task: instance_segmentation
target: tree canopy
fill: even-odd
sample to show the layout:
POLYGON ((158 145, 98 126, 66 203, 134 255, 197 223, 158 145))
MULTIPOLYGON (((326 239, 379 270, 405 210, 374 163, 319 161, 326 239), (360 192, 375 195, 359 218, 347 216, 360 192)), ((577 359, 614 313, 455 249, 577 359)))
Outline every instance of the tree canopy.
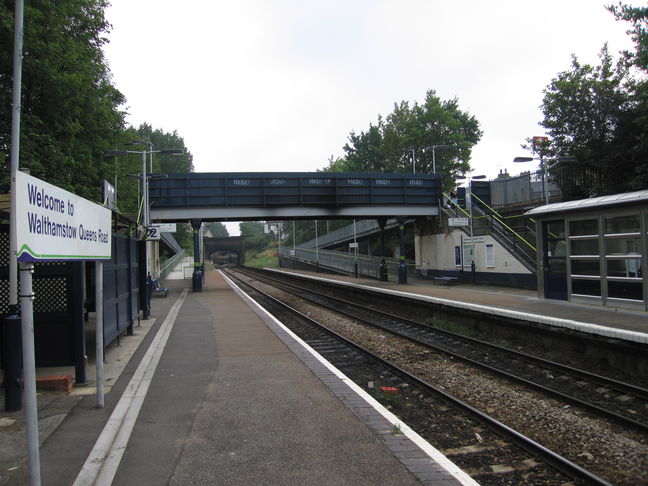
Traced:
MULTIPOLYGON (((108 169, 102 153, 124 134, 124 113, 120 108, 126 99, 112 84, 102 50, 110 26, 103 15, 107 2, 103 0, 40 0, 33 2, 26 2, 24 20, 23 73, 20 161, 20 167, 29 168, 33 175, 92 200, 99 200, 102 176, 108 169)), ((3 183, 8 181, 11 126, 14 13, 14 0, 3 0, 0 4, 0 74, 0 164, 3 169, 3 183)))
MULTIPOLYGON (((460 110, 458 100, 441 100, 431 89, 427 92, 424 104, 415 102, 412 107, 406 100, 395 104, 393 112, 384 119, 379 115, 377 124, 370 124, 369 129, 358 134, 352 131, 348 138, 349 142, 344 146, 345 158, 331 160, 326 170, 336 171, 385 172, 415 172, 431 173, 435 167, 437 173, 454 176, 471 170, 469 162, 473 146, 480 140, 482 133, 474 116, 460 110), (448 146, 434 151, 430 148, 436 145, 448 146), (415 168, 413 162, 415 156, 415 168)), ((446 177, 447 184, 451 184, 452 177, 446 177)))
POLYGON ((572 198, 629 191, 648 187, 648 86, 645 79, 647 52, 646 21, 648 17, 648 8, 634 8, 620 5, 609 9, 619 18, 632 22, 634 27, 630 32, 635 42, 636 52, 624 52, 622 57, 615 62, 605 45, 599 54, 600 64, 594 66, 580 63, 576 57, 572 57, 571 69, 558 74, 545 89, 542 107, 544 118, 541 124, 546 129, 551 141, 543 154, 552 157, 574 156, 578 160, 575 165, 559 164, 553 168, 553 176, 561 181, 565 195, 572 198))

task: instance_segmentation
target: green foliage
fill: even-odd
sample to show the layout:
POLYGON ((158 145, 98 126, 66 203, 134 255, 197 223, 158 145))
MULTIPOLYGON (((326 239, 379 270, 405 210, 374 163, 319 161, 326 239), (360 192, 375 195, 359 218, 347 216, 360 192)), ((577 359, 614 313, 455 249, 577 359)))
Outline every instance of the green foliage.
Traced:
MULTIPOLYGON (((457 99, 442 101, 433 90, 427 92, 424 104, 420 105, 416 101, 412 107, 406 100, 394 105, 394 110, 385 120, 379 115, 377 124, 371 124, 368 130, 359 134, 352 132, 349 136, 349 142, 343 147, 346 155, 343 159, 330 160, 327 169, 331 171, 364 172, 413 172, 412 149, 416 158, 416 172, 431 173, 435 164, 436 172, 447 176, 453 176, 470 170, 469 162, 472 148, 480 139, 482 134, 477 120, 472 116, 460 110, 457 99), (435 145, 448 145, 443 149, 437 149, 434 154, 429 148, 435 145)), ((452 177, 444 177, 448 185, 452 183, 452 177)))
POLYGON ((644 71, 648 71, 648 7, 636 7, 620 4, 617 6, 611 6, 607 7, 610 12, 614 14, 617 20, 623 20, 629 22, 632 27, 628 32, 635 44, 635 51, 624 51, 626 59, 633 65, 644 71))
POLYGON ((295 245, 299 246, 301 243, 315 239, 316 234, 315 227, 317 224, 317 234, 320 236, 352 224, 352 220, 320 220, 316 221, 310 220, 304 221, 294 221, 294 235, 293 232, 293 221, 286 221, 282 222, 282 245, 289 246, 293 246, 293 235, 295 240, 295 245))
POLYGON ((240 222, 239 227, 241 236, 244 236, 244 247, 246 252, 259 253, 268 249, 275 240, 274 234, 264 234, 264 224, 260 222, 240 222))
MULTIPOLYGON (((193 171, 193 158, 191 153, 187 148, 182 137, 177 132, 169 133, 154 128, 145 122, 137 128, 129 127, 123 131, 119 141, 111 147, 112 149, 129 150, 136 152, 149 150, 148 142, 151 142, 151 146, 154 151, 165 149, 183 149, 183 155, 169 155, 154 153, 152 161, 152 173, 184 173, 193 171), (130 145, 134 142, 141 142, 144 144, 130 145)), ((142 173, 142 159, 141 154, 130 154, 126 156, 104 156, 109 173, 103 176, 114 184, 116 178, 117 192, 117 206, 122 213, 137 214, 141 181, 135 176, 142 173)), ((146 154, 146 173, 151 172, 151 155, 146 154)))
MULTIPOLYGON (((119 108, 125 100, 122 94, 112 85, 101 47, 107 41, 105 35, 110 27, 103 15, 107 2, 101 0, 42 0, 25 3, 24 44, 20 162, 20 167, 29 168, 33 175, 92 200, 99 201, 102 177, 111 170, 101 154, 120 139, 124 128, 124 113, 119 108)), ((0 53, 0 163, 5 184, 8 179, 11 128, 12 70, 13 23, 14 1, 4 0, 0 5, 0 45, 4 46, 0 53)))
POLYGON ((585 197, 595 194, 619 193, 648 187, 648 85, 645 79, 636 80, 632 75, 632 67, 645 71, 648 64, 646 25, 648 8, 634 8, 621 5, 609 8, 618 18, 632 22, 633 28, 630 32, 635 42, 636 53, 626 52, 621 60, 614 62, 605 45, 600 53, 600 64, 595 66, 581 63, 573 56, 570 70, 559 73, 545 90, 542 107, 544 118, 541 125, 545 127, 551 138, 550 146, 543 155, 550 156, 574 156, 579 160, 577 165, 557 165, 553 171, 553 177, 562 181, 564 194, 571 198, 585 197))
POLYGON ((189 223, 177 223, 177 230, 174 236, 179 245, 191 254, 193 254, 193 231, 189 223))
POLYGON ((246 252, 245 266, 255 267, 278 268, 278 260, 276 250, 272 249, 269 249, 258 253, 252 252, 246 252))
POLYGON ((217 222, 213 222, 209 223, 205 223, 207 228, 215 238, 224 238, 230 236, 228 231, 226 227, 223 223, 217 222))

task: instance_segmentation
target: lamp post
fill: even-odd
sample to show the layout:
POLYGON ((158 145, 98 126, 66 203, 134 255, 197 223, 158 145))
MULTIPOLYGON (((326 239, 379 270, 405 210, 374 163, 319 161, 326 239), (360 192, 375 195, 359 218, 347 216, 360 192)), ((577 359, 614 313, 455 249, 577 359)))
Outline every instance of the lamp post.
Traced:
MULTIPOLYGON (((108 150, 104 152, 104 156, 126 156, 130 154, 140 154, 142 161, 141 183, 142 191, 142 211, 141 224, 146 228, 150 223, 149 218, 148 185, 148 178, 146 171, 146 155, 150 153, 151 159, 151 169, 152 167, 152 159, 153 153, 159 153, 165 155, 183 155, 184 151, 181 149, 167 149, 153 150, 151 142, 132 142, 131 145, 137 145, 148 144, 149 150, 138 151, 128 150, 108 150)), ((149 252, 147 251, 146 271, 148 272, 149 267, 148 256, 149 252)))
POLYGON ((433 173, 436 173, 436 168, 435 151, 437 148, 442 149, 446 149, 450 146, 443 144, 439 145, 433 145, 425 148, 430 148, 432 149, 433 167, 433 173))

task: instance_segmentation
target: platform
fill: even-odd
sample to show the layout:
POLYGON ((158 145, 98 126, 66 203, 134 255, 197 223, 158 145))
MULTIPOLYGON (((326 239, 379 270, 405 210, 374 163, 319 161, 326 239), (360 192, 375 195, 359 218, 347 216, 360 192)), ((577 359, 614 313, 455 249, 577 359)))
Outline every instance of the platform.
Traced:
MULTIPOLYGON (((115 469, 112 484, 189 484, 376 485, 447 485, 476 484, 402 423, 396 432, 394 417, 291 335, 283 326, 235 293, 218 272, 208 272, 203 293, 189 293, 171 323, 174 304, 190 281, 171 281, 169 298, 152 300, 152 317, 157 319, 138 349, 132 351, 132 358, 106 396, 106 409, 95 409, 93 396, 78 397, 69 401, 39 396, 39 413, 42 423, 52 413, 47 407, 55 407, 58 426, 44 437, 40 452, 43 485, 72 485, 101 435, 114 424, 113 416, 129 390, 142 389, 133 381, 160 335, 169 334, 165 345, 155 351, 160 357, 136 419, 127 417, 134 427, 125 447, 108 454, 112 458, 124 452, 115 469)), ((25 464, 15 457, 13 465, 0 461, 3 471, 12 470, 2 478, 2 484, 25 484, 25 464)), ((0 441, 6 447, 20 448, 19 444, 0 441)), ((16 426, 20 427, 20 414, 15 414, 16 426)), ((107 352, 108 363, 115 359, 107 352)), ((120 428, 118 441, 125 432, 120 428)))
POLYGON ((538 298, 535 291, 505 287, 460 284, 451 286, 435 285, 433 280, 409 279, 408 284, 399 284, 393 281, 383 282, 373 279, 320 273, 282 268, 273 270, 291 273, 297 273, 312 278, 336 281, 349 285, 365 287, 382 292, 395 293, 455 307, 459 310, 464 309, 478 310, 490 314, 516 318, 608 337, 648 344, 648 313, 641 311, 634 311, 554 300, 538 298))

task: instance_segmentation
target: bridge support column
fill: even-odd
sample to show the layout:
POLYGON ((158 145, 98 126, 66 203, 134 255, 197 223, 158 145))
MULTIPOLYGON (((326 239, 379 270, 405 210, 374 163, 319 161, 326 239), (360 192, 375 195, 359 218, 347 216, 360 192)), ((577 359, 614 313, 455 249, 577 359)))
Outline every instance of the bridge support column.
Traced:
POLYGON ((378 218, 378 222, 380 229, 380 247, 381 262, 379 266, 379 281, 388 281, 388 269, 385 258, 385 229, 387 218, 378 218))
POLYGON ((203 270, 201 256, 201 252, 200 229, 202 225, 202 221, 198 219, 192 219, 190 222, 193 230, 194 244, 194 269, 192 277, 192 288, 193 292, 202 292, 203 274, 203 270))
POLYGON ((407 284, 407 270, 405 262, 405 218, 399 216, 398 220, 399 230, 399 241, 400 245, 399 256, 399 284, 407 284))

